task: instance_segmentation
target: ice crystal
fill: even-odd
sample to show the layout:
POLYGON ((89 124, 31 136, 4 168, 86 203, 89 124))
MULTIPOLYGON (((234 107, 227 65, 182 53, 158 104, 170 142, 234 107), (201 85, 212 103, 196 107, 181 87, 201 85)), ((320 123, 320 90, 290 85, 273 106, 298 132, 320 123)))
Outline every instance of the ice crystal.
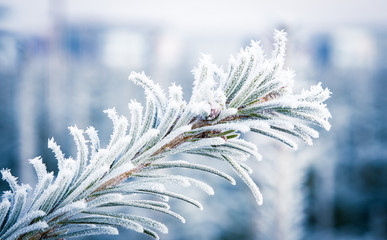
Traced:
POLYGON ((168 191, 168 185, 177 184, 184 187, 195 186, 212 196, 215 190, 201 179, 195 179, 181 175, 167 175, 159 171, 168 168, 180 169, 185 168, 207 172, 227 180, 232 184, 236 184, 234 178, 227 173, 213 167, 183 160, 167 160, 166 157, 179 153, 196 154, 222 160, 224 164, 229 165, 250 189, 258 204, 263 204, 263 198, 258 187, 250 177, 252 170, 244 161, 251 155, 260 161, 262 157, 254 144, 241 138, 240 133, 254 132, 280 141, 294 148, 297 146, 293 138, 299 138, 308 144, 312 144, 312 138, 317 138, 319 133, 308 124, 329 130, 330 126, 328 120, 331 116, 324 102, 331 93, 319 84, 297 94, 291 93, 295 74, 290 70, 283 70, 286 46, 286 33, 282 31, 274 31, 274 49, 271 57, 266 58, 259 42, 254 41, 236 57, 231 58, 227 73, 213 63, 211 57, 204 55, 193 72, 194 78, 192 96, 189 102, 184 101, 181 87, 173 83, 169 88, 167 97, 161 87, 143 73, 131 73, 129 79, 144 88, 146 96, 145 108, 133 99, 129 104, 130 120, 118 114, 114 108, 104 111, 113 122, 113 131, 108 144, 105 148, 100 145, 98 133, 92 126, 84 130, 78 129, 75 125, 69 128, 77 147, 76 159, 67 158, 53 139, 49 139, 48 146, 54 153, 58 161, 59 174, 48 173, 44 164, 40 158, 30 160, 38 175, 38 182, 33 190, 27 185, 21 185, 9 170, 2 170, 3 179, 9 183, 11 191, 4 192, 0 206, 0 239, 59 239, 98 234, 118 234, 117 227, 122 227, 147 234, 154 238, 159 238, 157 232, 167 233, 167 227, 158 221, 141 216, 106 211, 109 207, 120 206, 130 206, 165 213, 185 222, 183 217, 172 210, 166 201, 170 198, 176 198, 202 209, 202 204, 182 193, 168 191), (159 200, 147 200, 146 195, 157 196, 159 200), (133 199, 133 194, 141 194, 143 199, 133 199))

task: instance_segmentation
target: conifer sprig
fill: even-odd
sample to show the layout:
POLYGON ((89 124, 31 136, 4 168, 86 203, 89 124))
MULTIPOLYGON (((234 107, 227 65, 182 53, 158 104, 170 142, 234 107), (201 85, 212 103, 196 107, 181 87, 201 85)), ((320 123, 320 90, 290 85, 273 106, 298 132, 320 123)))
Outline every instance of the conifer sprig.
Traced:
POLYGON ((229 165, 251 190, 258 204, 262 204, 263 199, 258 187, 249 176, 251 169, 243 162, 251 155, 260 161, 261 157, 254 144, 240 138, 240 133, 255 132, 278 140, 294 148, 298 147, 291 137, 300 138, 308 144, 312 144, 312 138, 318 138, 318 132, 307 125, 311 124, 329 130, 330 126, 328 120, 331 116, 324 103, 331 93, 319 84, 299 94, 292 94, 293 76, 292 71, 283 69, 285 55, 286 35, 284 31, 274 31, 274 49, 271 58, 265 57, 259 42, 253 42, 236 57, 231 59, 229 67, 226 72, 212 63, 210 56, 203 56, 197 68, 193 69, 194 79, 192 96, 188 103, 184 101, 181 87, 173 84, 168 88, 168 97, 159 86, 143 73, 131 73, 129 79, 145 89, 146 99, 145 111, 140 103, 133 101, 129 104, 130 120, 111 109, 105 111, 114 124, 109 144, 105 148, 101 147, 97 132, 92 126, 83 131, 75 126, 69 128, 77 147, 77 158, 67 158, 53 139, 49 140, 49 145, 58 161, 59 170, 57 176, 47 170, 40 157, 30 160, 38 177, 38 182, 34 189, 26 185, 18 183, 16 177, 12 176, 9 170, 2 170, 3 179, 9 183, 11 190, 4 192, 0 206, 0 238, 5 240, 18 239, 59 239, 98 234, 118 234, 117 227, 122 227, 147 234, 158 239, 158 232, 167 233, 167 227, 162 223, 149 218, 128 213, 117 213, 109 209, 116 206, 124 206, 128 208, 141 208, 164 213, 185 222, 182 216, 170 209, 168 198, 176 198, 202 209, 201 203, 181 193, 172 192, 167 189, 168 185, 175 184, 186 186, 194 185, 210 195, 214 194, 214 189, 201 179, 194 179, 187 176, 164 174, 161 169, 184 168, 208 172, 235 184, 234 178, 227 173, 213 167, 183 160, 168 160, 168 156, 178 153, 196 154, 218 159, 229 165), (132 198, 134 194, 141 194, 145 197, 140 200, 132 198), (146 198, 147 195, 156 196, 158 200, 146 198))

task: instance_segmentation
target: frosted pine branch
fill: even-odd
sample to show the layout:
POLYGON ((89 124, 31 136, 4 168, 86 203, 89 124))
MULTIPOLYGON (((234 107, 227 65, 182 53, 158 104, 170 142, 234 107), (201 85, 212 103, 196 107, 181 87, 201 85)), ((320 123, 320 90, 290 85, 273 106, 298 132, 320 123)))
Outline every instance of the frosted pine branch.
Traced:
POLYGON ((235 171, 248 186, 259 205, 264 202, 258 187, 250 177, 252 170, 244 161, 251 155, 261 161, 261 157, 255 145, 240 138, 240 133, 251 132, 259 133, 285 143, 294 148, 298 147, 293 138, 299 138, 308 144, 312 144, 312 138, 318 138, 318 132, 307 125, 312 125, 329 130, 330 126, 328 120, 331 116, 324 103, 331 93, 319 84, 299 94, 292 94, 292 88, 294 75, 291 70, 283 70, 285 54, 286 33, 282 31, 274 31, 274 49, 271 58, 265 57, 259 42, 253 42, 236 57, 232 57, 227 72, 214 64, 209 56, 202 57, 197 68, 193 70, 194 79, 192 97, 187 103, 183 100, 181 87, 173 83, 169 88, 167 97, 161 87, 143 73, 131 73, 129 79, 144 88, 146 96, 145 111, 142 105, 134 100, 129 103, 130 120, 111 109, 104 111, 113 122, 113 131, 108 144, 104 149, 100 144, 97 132, 92 126, 83 131, 75 126, 69 128, 77 147, 76 159, 66 157, 52 138, 47 144, 57 158, 59 170, 57 176, 47 170, 40 157, 29 161, 37 172, 38 182, 34 189, 25 184, 19 184, 16 177, 12 176, 9 170, 1 170, 3 179, 9 183, 11 190, 4 192, 0 206, 0 239, 59 239, 98 234, 118 234, 117 227, 122 227, 147 234, 154 238, 159 239, 158 232, 167 233, 167 227, 156 220, 131 214, 116 213, 109 209, 115 206, 121 206, 161 212, 186 222, 182 216, 171 209, 168 203, 168 198, 176 198, 202 209, 202 204, 181 193, 167 191, 168 185, 194 186, 211 195, 215 192, 203 179, 195 179, 180 175, 166 175, 162 169, 189 169, 207 172, 235 184, 235 180, 229 174, 210 166, 181 160, 176 161, 168 160, 169 156, 179 153, 196 154, 218 159, 235 171), (143 196, 142 200, 132 199, 135 193, 143 196), (147 199, 148 195, 157 196, 159 200, 147 199))

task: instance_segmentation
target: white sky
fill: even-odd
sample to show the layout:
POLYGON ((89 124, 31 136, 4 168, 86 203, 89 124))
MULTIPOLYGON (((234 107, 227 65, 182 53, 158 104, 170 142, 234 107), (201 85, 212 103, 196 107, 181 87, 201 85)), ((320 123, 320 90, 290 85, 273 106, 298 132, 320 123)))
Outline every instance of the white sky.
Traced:
POLYGON ((162 24, 182 30, 192 31, 215 30, 221 32, 237 31, 242 32, 256 32, 265 28, 271 28, 279 24, 317 30, 332 29, 340 27, 365 27, 370 26, 387 27, 387 1, 383 0, 320 0, 316 1, 304 0, 267 0, 263 1, 253 0, 194 0, 189 1, 179 0, 143 0, 139 1, 121 0, 36 0, 32 1, 24 0, 0 0, 0 6, 7 6, 10 10, 7 15, 0 20, 0 29, 6 29, 14 31, 37 33, 43 33, 48 31, 51 25, 52 11, 60 11, 68 22, 77 22, 81 21, 120 24, 131 23, 162 24))

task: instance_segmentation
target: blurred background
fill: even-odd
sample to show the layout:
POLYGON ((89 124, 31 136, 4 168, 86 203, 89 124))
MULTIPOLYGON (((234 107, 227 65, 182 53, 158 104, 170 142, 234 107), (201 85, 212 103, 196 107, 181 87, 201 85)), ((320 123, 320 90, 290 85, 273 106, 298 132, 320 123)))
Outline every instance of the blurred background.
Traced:
MULTIPOLYGON (((142 71, 166 88, 172 81, 182 85, 185 92, 185 100, 189 99, 193 77, 190 71, 197 63, 201 53, 212 54, 215 63, 226 67, 231 54, 235 55, 252 40, 261 40, 268 56, 272 53, 272 29, 286 29, 289 38, 287 65, 296 71, 296 92, 320 82, 334 93, 327 103, 333 116, 331 132, 322 132, 312 147, 301 144, 297 152, 262 136, 244 136, 257 144, 264 159, 261 163, 250 160, 254 171, 253 175, 265 198, 263 206, 257 206, 248 189, 239 181, 236 187, 208 175, 207 180, 215 189, 215 196, 209 197, 193 188, 187 189, 194 197, 204 203, 204 212, 184 204, 172 203, 173 208, 187 218, 187 223, 183 224, 171 218, 159 215, 154 218, 167 222, 170 231, 169 235, 162 235, 161 239, 207 239, 211 240, 252 239, 387 239, 387 2, 383 0, 265 1, 242 0, 238 1, 212 0, 181 1, 177 0, 152 1, 62 0, 0 0, 0 168, 11 168, 14 175, 18 176, 21 182, 33 184, 36 180, 27 160, 41 155, 51 171, 57 172, 55 156, 47 149, 47 139, 53 136, 67 156, 74 155, 74 143, 66 127, 75 124, 82 129, 92 124, 98 130, 103 144, 108 141, 112 124, 101 111, 114 106, 120 113, 128 115, 127 104, 131 99, 144 100, 143 91, 126 79, 131 71, 142 71)), ((151 239, 140 234, 120 229, 120 236, 102 236, 83 239, 151 239)), ((2 181, 1 190, 7 190, 8 186, 2 181)))

